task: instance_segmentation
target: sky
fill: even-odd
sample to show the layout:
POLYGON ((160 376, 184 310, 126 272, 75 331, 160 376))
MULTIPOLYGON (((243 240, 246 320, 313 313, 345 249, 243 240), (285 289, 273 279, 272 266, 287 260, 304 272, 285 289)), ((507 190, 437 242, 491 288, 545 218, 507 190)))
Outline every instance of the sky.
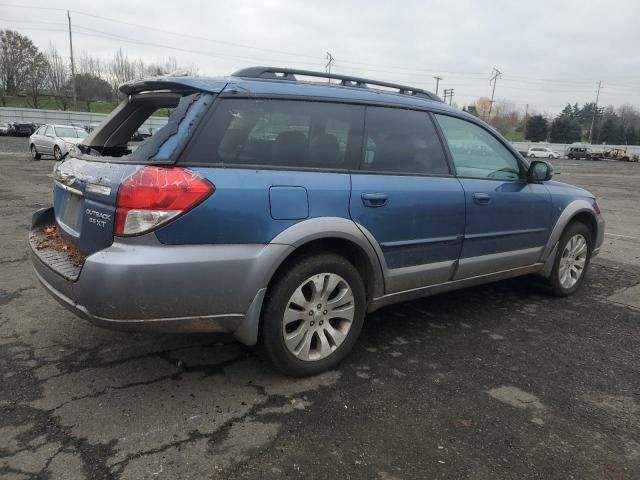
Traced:
POLYGON ((74 34, 74 54, 84 52, 107 59, 120 47, 126 54, 152 62, 171 55, 181 64, 196 64, 200 75, 226 75, 246 66, 266 65, 324 71, 327 51, 334 57, 333 72, 395 82, 435 91, 435 75, 442 77, 439 90, 454 88, 453 102, 462 107, 482 96, 491 97, 490 79, 494 67, 502 73, 496 84, 495 101, 507 101, 524 111, 555 114, 568 103, 594 101, 599 80, 602 84, 599 106, 630 104, 640 109, 640 2, 613 0, 607 2, 588 0, 575 1, 565 0, 528 2, 495 0, 406 0, 402 2, 334 0, 193 1, 79 0, 38 1, 30 0, 0 0, 0 29, 14 29, 28 36, 43 50, 51 42, 66 56, 69 51, 66 9, 70 10, 74 34))

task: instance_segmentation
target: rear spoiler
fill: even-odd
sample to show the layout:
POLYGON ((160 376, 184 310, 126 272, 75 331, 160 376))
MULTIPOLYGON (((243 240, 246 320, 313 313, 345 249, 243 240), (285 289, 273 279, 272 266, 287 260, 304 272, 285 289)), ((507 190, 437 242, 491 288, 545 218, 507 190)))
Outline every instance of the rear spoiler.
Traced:
POLYGON ((177 77, 175 76, 163 76, 154 78, 131 81, 121 85, 118 90, 125 95, 129 95, 146 91, 168 90, 175 91, 200 91, 212 93, 220 93, 228 83, 226 79, 218 78, 177 77))

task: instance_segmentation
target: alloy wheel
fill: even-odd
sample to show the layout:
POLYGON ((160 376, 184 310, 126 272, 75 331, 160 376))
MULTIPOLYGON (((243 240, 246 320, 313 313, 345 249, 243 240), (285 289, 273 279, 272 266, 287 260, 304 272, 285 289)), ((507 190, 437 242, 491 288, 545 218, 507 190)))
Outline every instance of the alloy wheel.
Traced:
POLYGON ((587 242, 585 238, 582 234, 576 234, 569 239, 565 246, 560 259, 558 273, 561 286, 566 289, 572 288, 580 279, 584 271, 586 264, 588 252, 587 242))
POLYGON ((346 339, 355 317, 355 303, 352 288, 342 277, 333 273, 321 273, 312 276, 301 283, 291 296, 285 310, 282 325, 282 331, 284 342, 289 352, 299 359, 305 361, 315 361, 323 359, 332 354, 346 339))

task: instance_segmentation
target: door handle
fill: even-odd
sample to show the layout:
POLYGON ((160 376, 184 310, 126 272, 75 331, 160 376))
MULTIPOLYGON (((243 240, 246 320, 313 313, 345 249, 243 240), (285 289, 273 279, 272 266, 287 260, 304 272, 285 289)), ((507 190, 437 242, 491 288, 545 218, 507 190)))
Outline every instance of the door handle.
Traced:
POLYGON ((488 204, 490 202, 491 198, 489 194, 485 193, 474 193, 472 196, 474 200, 477 204, 484 205, 488 204))
POLYGON ((383 193, 363 193, 361 196, 363 204, 368 207, 375 208, 385 206, 387 202, 388 198, 387 194, 383 193))

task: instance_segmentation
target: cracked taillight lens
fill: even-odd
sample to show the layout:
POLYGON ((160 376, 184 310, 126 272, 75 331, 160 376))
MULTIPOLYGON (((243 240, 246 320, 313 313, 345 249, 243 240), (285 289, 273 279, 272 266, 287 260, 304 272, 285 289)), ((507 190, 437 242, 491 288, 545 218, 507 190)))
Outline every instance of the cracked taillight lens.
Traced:
POLYGON ((139 170, 124 181, 118 190, 114 235, 119 236, 128 236, 137 235, 149 232, 187 212, 199 204, 215 192, 215 186, 197 173, 187 169, 175 167, 161 167, 149 166, 139 170))

